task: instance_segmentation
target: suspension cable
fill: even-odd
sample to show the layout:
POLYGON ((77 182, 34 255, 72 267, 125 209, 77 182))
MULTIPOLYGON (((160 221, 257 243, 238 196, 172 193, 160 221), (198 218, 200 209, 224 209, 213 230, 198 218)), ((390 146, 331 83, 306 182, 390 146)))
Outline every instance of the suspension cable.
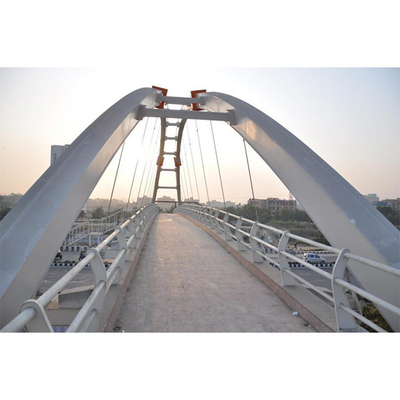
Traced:
MULTIPOLYGON (((253 185, 251 173, 250 168, 247 151, 245 139, 243 137, 243 141, 245 153, 247 165, 249 176, 251 188, 253 199, 255 202, 255 197, 253 185)), ((257 221, 258 221, 259 218, 258 217, 257 205, 255 205, 255 209, 257 221)))
POLYGON ((189 186, 187 185, 186 168, 181 168, 183 178, 184 182, 184 185, 182 185, 182 191, 186 199, 189 199, 189 194, 190 196, 189 190, 189 186), (186 191, 186 196, 185 194, 186 191))
POLYGON ((186 124, 188 134, 189 146, 190 151, 191 155, 192 163, 194 174, 196 186, 198 198, 198 201, 200 201, 200 197, 199 192, 197 179, 195 167, 193 155, 191 143, 189 130, 187 125, 186 124))
POLYGON ((214 146, 216 158, 218 169, 220 181, 221 189, 224 203, 224 207, 226 211, 226 204, 225 197, 222 180, 220 169, 219 161, 217 151, 213 127, 212 122, 210 119, 210 123, 212 135, 214 146))
MULTIPOLYGON (((149 184, 145 192, 146 196, 150 199, 150 191, 152 187, 154 187, 155 176, 157 169, 157 164, 153 162, 153 166, 151 168, 151 172, 150 177, 149 184)), ((157 150, 158 146, 159 148, 159 141, 158 139, 155 145, 155 151, 153 157, 154 160, 156 158, 157 150)))
POLYGON ((112 200, 115 187, 118 174, 121 161, 124 149, 125 144, 125 140, 122 145, 121 151, 117 168, 116 172, 112 189, 108 206, 107 215, 108 216, 109 214, 112 200))
POLYGON ((189 180, 190 187, 192 199, 193 199, 193 192, 191 180, 190 173, 188 165, 188 161, 186 149, 186 142, 183 140, 182 140, 184 147, 185 160, 187 167, 187 172, 189 180))
POLYGON ((149 117, 147 117, 146 123, 140 146, 139 153, 134 172, 131 183, 130 190, 127 203, 126 209, 128 209, 129 204, 133 186, 136 173, 138 165, 140 158, 141 151, 144 139, 144 138, 146 134, 147 125, 149 120, 149 117))
POLYGON ((209 207, 210 206, 210 202, 208 189, 206 177, 204 164, 202 152, 200 140, 198 129, 197 120, 195 120, 197 134, 200 151, 201 158, 202 164, 203 172, 205 183, 206 190, 208 202, 209 207))
MULTIPOLYGON (((148 170, 147 178, 146 179, 144 188, 143 195, 140 207, 146 204, 143 204, 144 200, 144 196, 148 197, 147 194, 148 194, 147 190, 150 176, 153 171, 155 163, 148 170)), ((155 143, 151 160, 154 160, 156 157, 157 148, 158 140, 157 140, 153 143, 155 143)))
POLYGON ((154 134, 157 123, 157 119, 156 118, 155 123, 153 129, 152 135, 149 143, 148 152, 145 163, 140 183, 139 188, 137 195, 137 199, 136 204, 138 204, 139 197, 142 184, 144 176, 149 158, 150 148, 151 150, 151 145, 153 141, 154 134))

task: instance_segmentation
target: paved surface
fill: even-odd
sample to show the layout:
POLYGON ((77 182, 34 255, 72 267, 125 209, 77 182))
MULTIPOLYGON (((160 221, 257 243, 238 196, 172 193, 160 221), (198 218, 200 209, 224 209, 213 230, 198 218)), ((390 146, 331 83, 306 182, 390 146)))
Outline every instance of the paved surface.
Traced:
POLYGON ((228 252, 205 232, 178 214, 160 214, 152 226, 139 262, 137 266, 117 324, 126 332, 311 332, 315 331, 299 316, 293 316, 290 308, 284 303, 266 286, 255 277, 228 252))
MULTIPOLYGON (((68 272, 73 268, 71 267, 50 267, 41 284, 39 288, 39 292, 43 293, 56 283, 60 279, 68 272)), ((94 284, 94 277, 93 273, 91 269, 86 267, 67 285, 66 289, 71 289, 94 284)))

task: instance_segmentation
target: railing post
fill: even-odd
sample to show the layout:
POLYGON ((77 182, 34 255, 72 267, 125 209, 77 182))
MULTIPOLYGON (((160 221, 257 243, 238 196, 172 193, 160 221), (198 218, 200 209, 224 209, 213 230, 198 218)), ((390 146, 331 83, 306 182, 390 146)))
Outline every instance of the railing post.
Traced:
POLYGON ((100 321, 100 315, 103 308, 103 305, 106 293, 107 279, 107 273, 102 259, 98 250, 93 247, 89 252, 89 254, 94 252, 95 256, 91 262, 90 261, 91 268, 94 274, 95 280, 94 289, 101 281, 105 282, 103 288, 100 294, 96 299, 92 307, 92 311, 96 311, 96 315, 92 320, 87 328, 87 331, 92 332, 96 332, 100 321))
POLYGON ((290 270, 290 267, 287 258, 282 253, 282 251, 286 251, 286 248, 290 237, 286 236, 290 233, 287 229, 282 234, 281 238, 278 245, 278 257, 281 275, 283 286, 295 286, 296 282, 294 278, 290 275, 285 272, 285 270, 290 270))
POLYGON ((243 238, 242 234, 238 231, 241 227, 243 223, 242 217, 239 217, 239 218, 236 223, 235 236, 237 240, 237 245, 238 251, 246 251, 247 249, 247 247, 242 243, 243 239, 243 238))
POLYGON ((188 212, 191 217, 200 222, 201 222, 201 209, 200 207, 196 209, 195 207, 191 206, 190 205, 187 209, 188 212))
POLYGON ((221 220, 217 217, 219 217, 219 212, 218 210, 215 217, 216 219, 215 218, 216 226, 216 231, 219 235, 220 234, 224 233, 223 225, 221 228, 222 223, 223 224, 222 220, 221 220))
POLYGON ((349 308, 350 306, 348 298, 346 294, 346 289, 335 282, 335 279, 338 278, 344 280, 344 275, 347 265, 347 261, 344 256, 344 255, 350 251, 347 249, 342 249, 337 259, 334 267, 332 273, 332 289, 333 293, 335 314, 336 318, 337 328, 339 332, 354 332, 358 330, 358 326, 355 319, 352 315, 348 313, 340 307, 341 304, 349 308))
POLYGON ((206 225, 207 225, 206 212, 206 207, 202 207, 201 209, 200 218, 201 222, 206 225))
POLYGON ((206 226, 210 226, 211 222, 210 216, 211 210, 211 208, 207 208, 206 206, 206 211, 204 211, 204 218, 205 222, 204 222, 206 226))
POLYGON ((137 239, 141 239, 142 237, 142 223, 143 219, 141 214, 140 213, 136 215, 135 222, 137 227, 136 231, 136 235, 137 239))
POLYGON ((258 238, 260 237, 256 235, 259 233, 259 230, 256 222, 254 222, 250 232, 250 242, 252 251, 253 261, 256 263, 260 263, 264 261, 263 257, 259 254, 255 252, 260 250, 260 248, 259 243, 252 237, 256 237, 258 238))
POLYGON ((28 299, 30 300, 25 301, 20 308, 19 313, 23 311, 28 308, 33 308, 37 314, 33 317, 30 321, 26 323, 25 327, 28 332, 54 332, 54 331, 48 318, 43 306, 33 299, 28 299))
POLYGON ((210 228, 214 230, 215 228, 215 215, 213 215, 214 211, 214 210, 210 208, 209 213, 209 218, 210 228))
POLYGON ((120 280, 122 272, 122 266, 123 266, 128 254, 126 253, 128 252, 126 238, 122 228, 118 227, 114 230, 118 232, 117 237, 119 248, 119 250, 125 249, 125 252, 123 258, 119 261, 117 269, 117 272, 113 281, 109 283, 112 284, 118 284, 120 280))
POLYGON ((232 241, 232 238, 229 233, 230 233, 230 227, 227 225, 229 220, 229 216, 227 212, 224 217, 223 222, 224 236, 226 241, 232 241))

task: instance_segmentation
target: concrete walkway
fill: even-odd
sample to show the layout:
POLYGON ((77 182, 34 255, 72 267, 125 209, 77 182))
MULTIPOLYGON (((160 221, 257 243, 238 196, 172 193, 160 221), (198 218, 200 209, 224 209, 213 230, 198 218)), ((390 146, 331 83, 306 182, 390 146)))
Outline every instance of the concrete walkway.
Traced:
POLYGON ((151 228, 116 325, 121 327, 126 332, 315 332, 300 316, 293 316, 290 308, 234 258, 231 254, 205 232, 182 216, 177 214, 160 214, 151 228))

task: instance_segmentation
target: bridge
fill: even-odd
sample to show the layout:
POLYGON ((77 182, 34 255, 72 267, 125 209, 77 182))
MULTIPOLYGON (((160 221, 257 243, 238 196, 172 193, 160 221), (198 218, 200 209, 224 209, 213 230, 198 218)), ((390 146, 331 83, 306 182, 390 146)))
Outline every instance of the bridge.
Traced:
POLYGON ((155 87, 136 90, 116 103, 89 126, 39 179, 1 222, 1 332, 161 331, 206 332, 236 331, 323 332, 360 332, 366 329, 382 332, 383 328, 363 315, 359 300, 371 302, 382 315, 393 332, 400 330, 400 239, 398 230, 369 204, 367 200, 321 158, 285 128, 261 111, 230 95, 202 90, 192 92, 189 98, 168 96, 167 89, 155 87), (182 146, 187 120, 225 121, 243 139, 244 147, 249 146, 266 162, 299 202, 330 244, 324 244, 245 218, 208 204, 186 203, 182 195, 188 184, 182 185, 182 146), (77 226, 77 217, 107 167, 127 138, 141 120, 160 120, 160 135, 158 156, 151 160, 157 166, 154 175, 149 174, 143 187, 154 189, 149 201, 132 210, 128 205, 123 212, 96 225, 77 226), (58 250, 63 246, 73 245, 94 232, 102 236, 101 242, 91 243, 86 256, 43 290, 43 281, 58 250), (173 214, 161 213, 157 203, 157 193, 165 189, 176 191, 177 206, 173 214), (325 254, 332 261, 323 265, 311 264, 301 256, 308 249, 325 254), (89 277, 84 286, 70 288, 73 280, 82 275, 89 277), (166 186, 160 177, 174 173, 175 184, 166 186), (166 168, 163 159, 173 157, 173 168, 166 168), (176 127, 177 133, 173 137, 167 134, 169 126, 176 127), (167 142, 174 146, 173 151, 165 149, 167 142), (177 104, 180 109, 166 108, 177 104))

